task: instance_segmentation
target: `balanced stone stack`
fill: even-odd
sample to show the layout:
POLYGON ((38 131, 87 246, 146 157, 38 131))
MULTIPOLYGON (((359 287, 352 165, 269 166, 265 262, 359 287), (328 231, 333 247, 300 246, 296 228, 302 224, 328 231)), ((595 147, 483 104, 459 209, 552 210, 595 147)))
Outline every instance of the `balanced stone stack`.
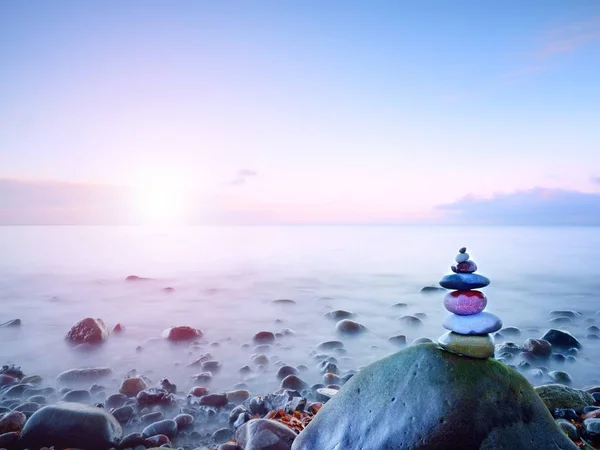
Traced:
POLYGON ((444 297, 444 306, 451 314, 444 320, 443 326, 450 331, 439 338, 438 343, 441 348, 449 352, 478 359, 484 359, 494 356, 494 342, 490 334, 499 330, 502 326, 501 320, 493 314, 484 311, 487 305, 487 297, 477 289, 489 286, 490 280, 486 277, 476 273, 477 265, 469 259, 469 255, 463 246, 456 257, 457 264, 450 267, 454 273, 444 276, 440 282, 441 287, 454 290, 444 297))

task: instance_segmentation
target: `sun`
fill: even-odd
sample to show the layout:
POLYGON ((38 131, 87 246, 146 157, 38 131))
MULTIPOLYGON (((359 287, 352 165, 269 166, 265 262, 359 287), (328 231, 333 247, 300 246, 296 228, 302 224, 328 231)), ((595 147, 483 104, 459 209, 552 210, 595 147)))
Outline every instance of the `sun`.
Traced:
POLYGON ((156 176, 152 177, 146 177, 135 184, 133 191, 133 199, 134 207, 137 211, 139 219, 144 223, 155 224, 171 224, 181 222, 188 207, 188 191, 182 183, 174 177, 156 176))

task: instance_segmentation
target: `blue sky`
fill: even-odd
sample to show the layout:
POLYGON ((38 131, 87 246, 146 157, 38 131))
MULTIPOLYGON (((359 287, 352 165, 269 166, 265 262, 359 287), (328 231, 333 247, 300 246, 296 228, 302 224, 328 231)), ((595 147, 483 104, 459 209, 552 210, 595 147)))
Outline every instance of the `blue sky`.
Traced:
MULTIPOLYGON (((600 1, 544 1, 519 2, 277 1, 12 1, 0 2, 0 194, 0 223, 129 222, 163 215, 193 222, 412 223, 466 220, 487 208, 472 209, 473 199, 490 206, 505 199, 564 198, 560 195, 536 195, 542 191, 594 198, 600 194, 600 110, 600 1)), ((600 223, 599 214, 584 200, 576 214, 550 206, 537 220, 550 223, 567 214, 566 223, 600 223)), ((500 222, 523 219, 521 213, 507 211, 500 222)), ((477 218, 483 223, 500 221, 493 215, 477 218)))

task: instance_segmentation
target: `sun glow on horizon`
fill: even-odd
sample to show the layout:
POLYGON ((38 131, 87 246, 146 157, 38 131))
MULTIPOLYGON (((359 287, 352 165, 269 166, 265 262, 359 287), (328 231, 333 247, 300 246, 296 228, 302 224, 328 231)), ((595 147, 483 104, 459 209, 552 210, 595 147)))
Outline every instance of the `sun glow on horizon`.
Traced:
POLYGON ((138 217, 143 223, 152 224, 169 224, 182 222, 191 207, 190 202, 190 189, 180 180, 173 176, 157 175, 141 177, 133 186, 133 207, 137 212, 138 217))

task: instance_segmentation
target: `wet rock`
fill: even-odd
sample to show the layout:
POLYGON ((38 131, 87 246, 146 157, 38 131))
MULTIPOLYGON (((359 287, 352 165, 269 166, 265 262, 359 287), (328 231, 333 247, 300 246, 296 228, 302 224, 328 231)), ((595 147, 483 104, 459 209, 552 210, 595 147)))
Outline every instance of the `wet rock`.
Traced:
POLYGON ((163 331, 162 336, 166 339, 172 342, 176 342, 187 341, 202 337, 203 334, 201 330, 187 326, 176 326, 163 331))
POLYGON ((492 359, 482 360, 461 357, 441 350, 433 343, 405 349, 364 368, 337 393, 325 405, 293 443, 293 450, 312 450, 357 448, 372 449, 394 448, 438 450, 461 449, 576 449, 569 439, 560 432, 551 416, 528 382, 519 374, 492 359), (348 411, 361 411, 359 421, 348 411))
POLYGON ((183 430, 188 428, 193 427, 194 421, 195 421, 194 416, 190 414, 183 413, 176 416, 175 416, 173 420, 177 423, 178 430, 183 430))
POLYGON ((420 292, 423 294, 430 294, 441 293, 446 292, 446 289, 441 287, 433 286, 426 286, 422 288, 420 292))
POLYGON ((126 423, 135 415, 135 411, 133 407, 129 405, 126 405, 121 407, 115 408, 112 412, 113 417, 120 423, 122 424, 126 423))
POLYGON ((11 376, 2 374, 1 376, 0 374, 0 388, 7 386, 12 385, 18 382, 19 381, 15 378, 11 376))
POLYGON ((169 438, 165 435, 160 434, 147 438, 145 441, 145 446, 150 449, 155 449, 162 448, 166 446, 171 448, 171 442, 169 438))
POLYGON ((221 444, 232 439, 234 436, 234 432, 231 430, 227 428, 221 428, 213 433, 211 437, 212 441, 216 443, 217 444, 221 444))
POLYGON ((107 408, 110 409, 117 408, 123 405, 127 399, 126 395, 120 394, 112 394, 107 397, 105 403, 107 408))
POLYGON ((104 322, 100 319, 86 318, 73 325, 65 337, 66 340, 74 344, 97 344, 106 340, 109 334, 104 322))
POLYGON ((154 388, 149 388, 138 393, 136 397, 137 402, 140 407, 151 406, 158 405, 167 406, 171 405, 175 403, 175 399, 173 395, 162 389, 154 388))
POLYGON ((584 435, 591 443, 596 444, 600 444, 600 419, 587 419, 583 421, 583 425, 584 435))
MULTIPOLYGON (((225 443, 220 445, 217 450, 244 450, 244 449, 235 443, 231 442, 229 443, 225 443)), ((201 449, 194 449, 197 450, 203 450, 201 449)))
POLYGON ((387 338, 389 342, 398 347, 405 346, 407 342, 406 337, 405 335, 398 335, 387 338))
POLYGON ((422 337, 416 339, 411 342, 411 346, 423 344, 428 344, 433 342, 430 338, 422 337))
POLYGON ((57 378, 58 381, 62 383, 93 382, 99 380, 108 376, 112 374, 112 369, 104 367, 100 367, 96 368, 71 369, 61 373, 57 378))
POLYGON ((562 371, 552 371, 548 373, 549 376, 554 382, 562 384, 567 384, 571 383, 572 379, 570 375, 566 372, 562 371))
POLYGON ((17 448, 17 443, 19 439, 19 433, 17 432, 10 432, 8 433, 0 434, 0 448, 11 449, 17 448))
POLYGON ((178 428, 177 424, 174 420, 169 419, 156 422, 150 425, 143 429, 142 434, 145 438, 147 438, 159 435, 164 435, 171 439, 175 438, 178 432, 178 428))
POLYGON ((527 339, 523 346, 523 350, 531 353, 537 357, 547 357, 551 355, 552 351, 552 345, 548 341, 541 339, 527 339))
POLYGON ((128 397, 135 397, 138 393, 142 391, 148 387, 143 379, 139 377, 133 377, 129 378, 126 378, 122 383, 119 390, 120 393, 128 397))
POLYGON ((397 303, 393 305, 392 304, 392 308, 396 308, 401 309, 408 307, 408 304, 403 302, 399 302, 401 303, 397 303))
POLYGON ((579 433, 576 426, 568 420, 562 419, 556 419, 556 423, 561 431, 567 435, 572 441, 579 439, 579 433))
POLYGON ((208 394, 209 392, 209 390, 207 388, 198 386, 191 389, 189 395, 193 396, 194 397, 201 397, 208 394))
POLYGON ((510 327, 505 327, 500 330, 500 333, 504 336, 510 336, 514 337, 519 336, 521 335, 521 331, 518 327, 508 326, 510 327))
POLYGON ((114 417, 107 413, 103 409, 74 403, 63 402, 55 405, 45 406, 32 415, 23 428, 21 435, 21 442, 24 447, 38 448, 46 446, 53 446, 61 448, 77 448, 95 450, 105 450, 116 446, 122 435, 121 427, 114 417))
POLYGON ((272 332, 266 331, 262 331, 257 333, 253 336, 253 340, 255 343, 266 344, 273 344, 275 341, 275 336, 272 332))
POLYGON ((409 326, 417 326, 422 324, 423 322, 418 318, 414 316, 406 315, 408 316, 402 316, 397 319, 401 324, 409 326))
POLYGON ((281 382, 281 388, 285 389, 289 389, 293 390, 300 391, 309 387, 310 386, 299 377, 295 375, 287 375, 281 382))
POLYGON ((289 375, 299 375, 299 371, 294 367, 285 365, 281 367, 278 370, 276 375, 277 379, 282 380, 289 375))
POLYGON ((21 320, 19 319, 13 319, 6 322, 0 324, 0 328, 19 327, 21 326, 21 320))
MULTIPOLYGON (((155 411, 142 415, 141 419, 141 423, 145 425, 149 425, 155 422, 157 422, 164 419, 164 414, 159 411, 155 411)), ((154 433, 157 434, 163 434, 161 433, 154 433)))
POLYGON ((144 446, 145 449, 145 442, 146 440, 139 431, 134 433, 131 433, 125 436, 119 443, 118 450, 123 450, 129 448, 134 448, 137 446, 144 446))
POLYGON ((325 314, 325 317, 329 319, 338 321, 341 320, 346 319, 350 319, 356 317, 356 314, 353 313, 348 311, 342 310, 335 310, 325 314))
POLYGON ((339 369, 336 364, 328 360, 325 360, 320 363, 319 363, 317 367, 319 371, 320 374, 330 373, 334 374, 338 374, 340 373, 339 369))
POLYGON ((117 323, 113 328, 112 333, 114 334, 118 334, 123 332, 125 328, 121 323, 117 323))
POLYGON ((580 313, 570 310, 554 310, 548 314, 552 317, 564 317, 575 318, 580 316, 580 313))
POLYGON ((569 332, 555 329, 551 329, 546 332, 542 338, 547 341, 555 347, 567 348, 574 347, 580 349, 581 345, 579 341, 573 336, 569 332))
POLYGON ((293 300, 289 299, 277 299, 270 302, 271 304, 289 306, 294 305, 297 303, 293 300))
POLYGON ((230 391, 226 392, 226 396, 229 403, 236 404, 240 404, 246 401, 250 396, 250 394, 248 390, 241 389, 239 390, 230 391))
POLYGON ((344 346, 343 342, 339 341, 326 341, 318 344, 317 347, 318 350, 333 350, 339 348, 343 348, 344 346))
POLYGON ((337 332, 344 335, 356 335, 364 332, 368 329, 364 326, 354 321, 348 319, 345 319, 338 321, 335 327, 337 332))
POLYGON ((270 360, 268 356, 263 354, 264 355, 257 355, 252 358, 252 363, 255 365, 261 365, 265 366, 269 364, 270 360))
POLYGON ((590 394, 584 391, 557 384, 549 384, 535 387, 536 393, 540 396, 544 403, 550 411, 557 409, 566 409, 570 408, 577 409, 594 404, 594 399, 590 394))
POLYGON ((228 401, 226 394, 210 394, 200 397, 199 401, 200 405, 209 406, 217 408, 223 407, 227 405, 228 401))
POLYGON ((92 402, 92 398, 90 392, 87 390, 72 390, 64 395, 62 398, 63 401, 70 402, 78 403, 91 404, 92 402))
POLYGON ((192 363, 188 364, 188 367, 201 367, 201 365, 205 362, 213 359, 213 357, 211 353, 205 353, 198 358, 194 361, 192 363))
POLYGON ((293 442, 296 437, 296 433, 286 426, 276 421, 267 419, 253 419, 238 428, 235 435, 237 443, 245 450, 290 450, 293 442))
POLYGON ((193 381, 194 381, 201 384, 208 384, 212 381, 213 377, 212 373, 210 372, 202 372, 191 377, 193 381))
POLYGON ((0 418, 0 434, 12 432, 20 432, 25 424, 27 417, 24 413, 20 412, 14 412, 14 411, 7 414, 0 418))

